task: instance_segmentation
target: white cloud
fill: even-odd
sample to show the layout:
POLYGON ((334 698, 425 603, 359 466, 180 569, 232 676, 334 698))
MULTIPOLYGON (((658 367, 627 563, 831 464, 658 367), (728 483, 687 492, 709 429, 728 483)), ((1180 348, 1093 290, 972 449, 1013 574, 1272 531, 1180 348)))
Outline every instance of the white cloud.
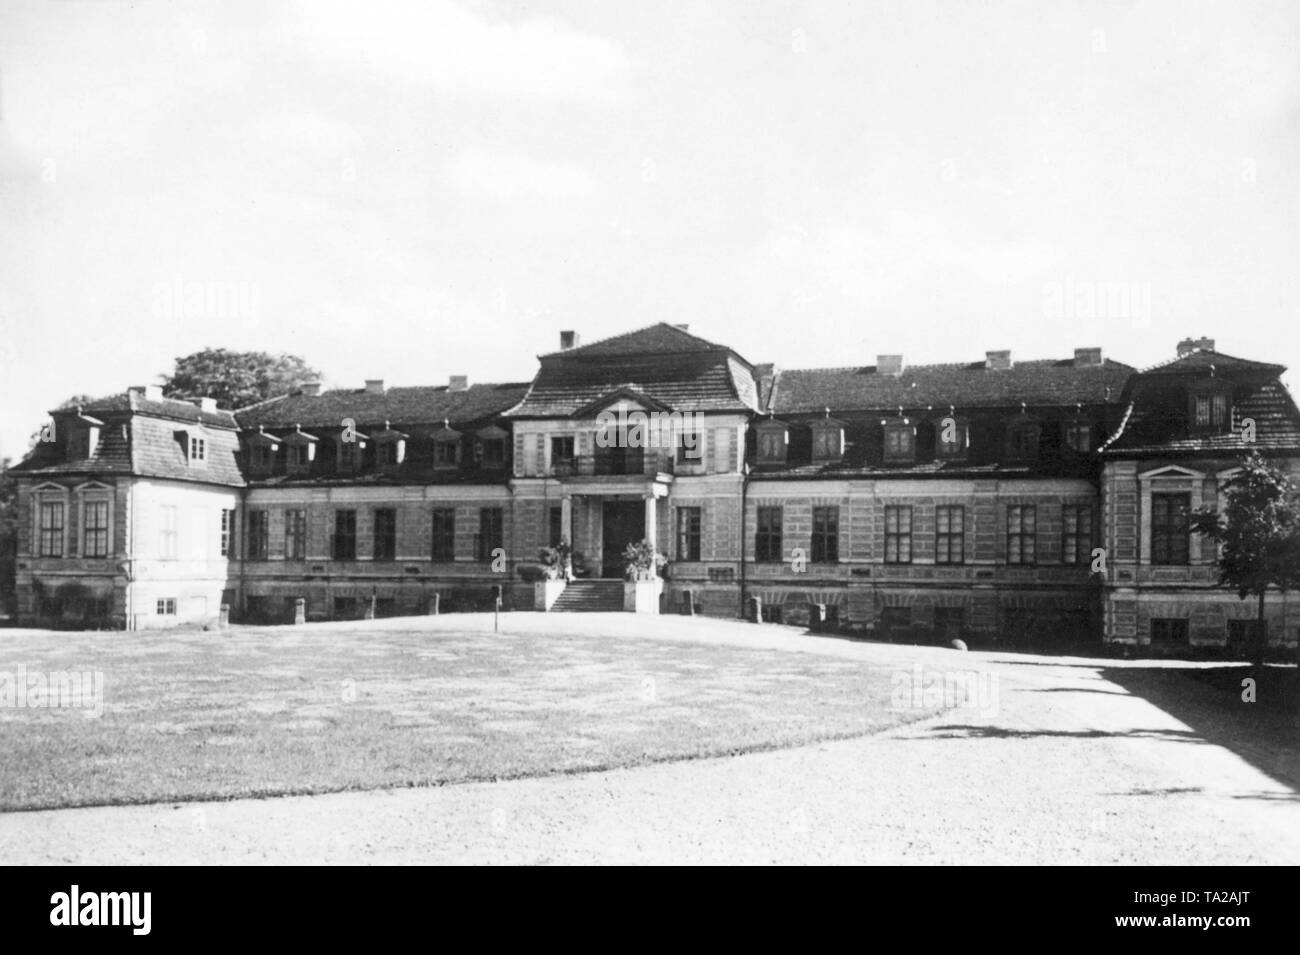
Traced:
POLYGON ((534 160, 522 157, 496 154, 477 149, 467 149, 444 166, 444 179, 451 186, 466 193, 495 200, 509 200, 521 198, 538 198, 548 200, 580 199, 593 195, 596 190, 594 181, 585 169, 574 165, 534 160))
POLYGON ((286 38, 320 55, 352 63, 376 75, 388 75, 447 91, 551 98, 612 99, 628 72, 628 58, 621 47, 607 39, 582 33, 555 19, 535 17, 514 22, 470 12, 454 4, 437 0, 371 0, 361 12, 352 0, 302 0, 296 6, 296 20, 285 29, 286 38))

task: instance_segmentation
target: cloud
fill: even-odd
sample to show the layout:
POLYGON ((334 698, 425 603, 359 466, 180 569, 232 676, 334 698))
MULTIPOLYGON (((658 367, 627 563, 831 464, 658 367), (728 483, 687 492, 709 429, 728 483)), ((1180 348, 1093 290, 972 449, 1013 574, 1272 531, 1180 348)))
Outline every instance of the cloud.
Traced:
POLYGON ((582 199, 596 193, 595 183, 585 169, 574 165, 541 161, 515 156, 495 154, 478 149, 468 149, 446 163, 444 170, 444 181, 458 190, 475 196, 502 201, 524 198, 551 200, 582 199))
POLYGON ((361 14, 352 0, 301 0, 295 7, 296 17, 283 31, 288 39, 319 55, 352 64, 372 74, 385 75, 447 91, 529 97, 606 100, 614 98, 630 67, 625 50, 610 40, 586 34, 552 18, 536 17, 514 21, 472 13, 452 3, 435 0, 370 0, 361 14))

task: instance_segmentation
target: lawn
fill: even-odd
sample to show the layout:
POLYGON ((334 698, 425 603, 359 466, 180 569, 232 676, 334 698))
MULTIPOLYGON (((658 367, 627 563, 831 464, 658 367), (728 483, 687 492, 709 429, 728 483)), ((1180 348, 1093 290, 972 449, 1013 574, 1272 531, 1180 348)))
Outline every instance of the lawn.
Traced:
POLYGON ((603 631, 596 615, 573 615, 571 628, 528 614, 508 614, 498 635, 487 616, 308 627, 238 628, 223 632, 0 633, 0 673, 102 670, 104 707, 99 719, 75 709, 0 706, 0 810, 207 799, 427 785, 583 771, 752 751, 872 733, 931 712, 890 708, 892 667, 819 655, 719 644, 655 638, 653 627, 674 627, 671 617, 631 634, 620 622, 603 631))

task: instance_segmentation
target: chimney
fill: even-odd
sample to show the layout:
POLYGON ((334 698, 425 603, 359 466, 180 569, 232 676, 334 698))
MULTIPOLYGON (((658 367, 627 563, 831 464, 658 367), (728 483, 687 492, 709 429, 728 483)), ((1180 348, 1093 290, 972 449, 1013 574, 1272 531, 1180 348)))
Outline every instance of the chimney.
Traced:
POLYGON ((1077 348, 1074 352, 1074 363, 1075 367, 1094 367, 1102 365, 1102 349, 1098 347, 1096 348, 1077 348))
POLYGON ((454 392, 465 391, 469 388, 468 381, 468 376, 464 375, 452 375, 449 379, 449 391, 454 392))
POLYGON ((904 367, 902 355, 877 355, 877 374, 885 375, 896 376, 901 375, 904 367))
POLYGON ((215 398, 209 397, 202 397, 197 400, 198 408, 204 413, 217 413, 217 402, 215 398))
POLYGON ((568 350, 578 347, 580 339, 577 331, 568 330, 560 331, 560 346, 561 350, 568 350))
POLYGON ((1177 355, 1179 358, 1184 357, 1198 350, 1213 351, 1215 347, 1215 340, 1202 337, 1198 339, 1187 338, 1179 342, 1177 346, 1177 355))
POLYGON ((299 394, 307 396, 319 396, 322 386, 321 381, 308 381, 300 384, 298 391, 299 394))
POLYGON ((143 391, 143 399, 149 401, 164 401, 163 394, 162 385, 152 384, 144 386, 143 391))
POLYGON ((684 332, 689 332, 689 324, 682 323, 684 324, 674 324, 673 328, 674 327, 684 332))
POLYGON ((985 366, 987 370, 998 371, 1002 371, 1009 370, 1012 366, 1011 352, 1008 350, 1001 350, 999 351, 986 351, 986 362, 985 366))
POLYGON ((385 393, 384 379, 365 379, 365 393, 370 394, 381 395, 385 393))

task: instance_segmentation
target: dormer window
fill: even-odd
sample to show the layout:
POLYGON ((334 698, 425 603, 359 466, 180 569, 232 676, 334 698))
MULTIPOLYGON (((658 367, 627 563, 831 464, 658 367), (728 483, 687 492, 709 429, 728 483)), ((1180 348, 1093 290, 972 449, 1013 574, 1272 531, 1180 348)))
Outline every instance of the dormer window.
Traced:
POLYGON ((342 472, 349 472, 358 470, 362 466, 363 452, 367 445, 368 436, 357 431, 355 427, 348 427, 341 433, 337 447, 337 469, 342 472))
POLYGON ((1231 385, 1217 381, 1206 381, 1192 387, 1189 397, 1189 419, 1194 430, 1203 432, 1222 433, 1229 430, 1231 423, 1231 385))
POLYGON ((376 448, 376 457, 377 465, 382 468, 394 468, 400 465, 405 460, 406 442, 408 437, 405 433, 392 429, 386 420, 383 430, 374 433, 373 438, 376 448))
POLYGON ((950 415, 939 420, 935 432, 935 447, 937 456, 944 459, 957 459, 965 456, 969 447, 969 430, 966 422, 950 415))
POLYGON ((1041 430, 1040 425, 1032 419, 1022 418, 1013 422, 1008 426, 1007 435, 1007 457, 1014 461, 1030 461, 1038 457, 1039 441, 1041 430))
POLYGON ((915 460, 916 448, 916 427, 906 418, 884 423, 884 459, 888 462, 909 462, 915 460))
POLYGON ((275 455, 279 448, 279 440, 272 435, 265 434, 259 427, 259 431, 248 439, 249 460, 251 469, 262 474, 268 474, 272 471, 275 459, 275 455))
POLYGON ((460 432, 450 428, 448 421, 444 420, 443 428, 432 435, 433 443, 433 462, 435 468, 448 469, 457 467, 460 462, 460 447, 462 436, 460 432))
POLYGON ((300 475, 308 473, 316 456, 316 446, 320 440, 316 436, 303 432, 300 426, 283 440, 287 449, 287 472, 291 475, 300 475))
POLYGON ((787 461, 788 445, 788 428, 786 424, 773 419, 769 419, 756 425, 757 459, 758 464, 783 464, 787 461))
POLYGON ((1063 439, 1066 448, 1075 453, 1086 453, 1092 450, 1093 429, 1090 422, 1082 419, 1077 419, 1070 421, 1066 421, 1063 426, 1063 439))
POLYGON ((259 444, 252 447, 252 467, 259 469, 268 470, 271 468, 273 457, 273 446, 264 444, 259 444))
POLYGON ((506 431, 494 425, 483 428, 476 432, 477 443, 476 450, 478 465, 486 469, 502 469, 505 465, 505 447, 506 431))
POLYGON ((202 464, 206 462, 206 439, 192 434, 189 438, 189 460, 192 465, 202 464))
POLYGON ((815 422, 811 425, 812 443, 812 457, 814 463, 837 462, 842 459, 844 451, 844 430, 841 422, 827 417, 815 422))

